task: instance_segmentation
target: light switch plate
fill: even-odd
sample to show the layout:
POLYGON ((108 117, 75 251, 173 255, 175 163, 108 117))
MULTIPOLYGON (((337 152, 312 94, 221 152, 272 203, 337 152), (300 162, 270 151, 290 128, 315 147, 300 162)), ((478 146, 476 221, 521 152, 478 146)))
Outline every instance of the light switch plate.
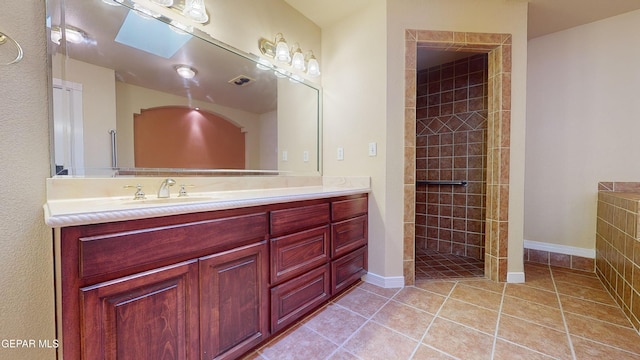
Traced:
POLYGON ((304 162, 308 162, 309 160, 309 152, 305 150, 303 153, 303 160, 304 162))
POLYGON ((376 142, 372 142, 368 144, 368 155, 372 157, 375 156, 377 156, 377 144, 376 142))
POLYGON ((338 147, 337 150, 337 160, 341 161, 344 160, 344 149, 342 147, 338 147))
POLYGON ((288 161, 288 153, 285 149, 285 151, 282 151, 282 161, 288 161))

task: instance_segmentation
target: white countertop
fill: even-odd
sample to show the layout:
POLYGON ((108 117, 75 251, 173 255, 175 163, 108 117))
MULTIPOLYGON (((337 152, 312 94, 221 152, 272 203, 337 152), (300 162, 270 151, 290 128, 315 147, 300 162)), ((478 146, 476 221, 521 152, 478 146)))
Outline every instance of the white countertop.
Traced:
POLYGON ((177 191, 174 190, 169 199, 158 199, 156 195, 148 195, 146 200, 133 200, 132 196, 89 197, 62 199, 50 199, 44 204, 45 222, 48 226, 57 228, 62 227, 139 219, 189 213, 238 208, 304 200, 368 193, 370 188, 368 181, 343 182, 323 181, 323 185, 274 188, 231 190, 200 192, 194 192, 183 198, 177 197, 177 191))

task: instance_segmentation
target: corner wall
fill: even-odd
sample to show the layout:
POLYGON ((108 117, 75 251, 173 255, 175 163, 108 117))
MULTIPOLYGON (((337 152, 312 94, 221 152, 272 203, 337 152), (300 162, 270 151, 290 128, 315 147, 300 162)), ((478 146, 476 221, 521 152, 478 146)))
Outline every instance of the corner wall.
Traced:
MULTIPOLYGON (((50 345, 55 337, 54 312, 53 255, 51 230, 45 226, 42 206, 45 201, 45 178, 50 175, 49 154, 49 100, 50 92, 48 88, 45 36, 45 2, 37 0, 3 2, 0 17, 1 30, 19 42, 24 50, 24 59, 18 63, 7 66, 0 66, 0 142, 0 167, 4 175, 0 193, 0 242, 2 246, 0 257, 0 340, 23 339, 35 339, 35 348, 8 348, 0 344, 0 358, 16 360, 39 359, 55 359, 55 349, 38 348, 38 340, 49 340, 50 345)), ((7 45, 2 45, 3 57, 7 45)), ((8 58, 2 57, 3 62, 8 58)))

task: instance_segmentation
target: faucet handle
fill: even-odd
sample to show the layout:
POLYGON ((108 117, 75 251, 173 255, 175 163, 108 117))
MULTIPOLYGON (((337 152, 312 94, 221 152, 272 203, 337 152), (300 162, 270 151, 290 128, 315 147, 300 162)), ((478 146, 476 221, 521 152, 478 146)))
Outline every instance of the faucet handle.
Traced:
POLYGON ((185 188, 188 187, 193 187, 196 185, 191 185, 181 184, 180 187, 179 193, 178 197, 183 197, 188 196, 187 192, 185 188))
POLYGON ((133 188, 135 187, 137 190, 134 195, 134 200, 142 200, 146 199, 146 195, 142 190, 142 186, 139 184, 138 184, 134 186, 133 185, 125 185, 124 188, 133 188))

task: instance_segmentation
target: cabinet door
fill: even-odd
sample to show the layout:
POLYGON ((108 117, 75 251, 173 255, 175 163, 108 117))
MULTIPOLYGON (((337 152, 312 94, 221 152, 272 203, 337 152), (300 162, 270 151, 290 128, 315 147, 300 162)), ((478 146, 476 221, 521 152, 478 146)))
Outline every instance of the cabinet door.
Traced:
POLYGON ((202 359, 227 359, 236 358, 259 343, 268 336, 268 253, 266 241, 206 257, 200 259, 201 323, 200 322, 202 359))
POLYGON ((199 350, 198 337, 198 304, 197 261, 193 260, 85 288, 80 289, 82 316, 83 359, 198 359, 199 350))

